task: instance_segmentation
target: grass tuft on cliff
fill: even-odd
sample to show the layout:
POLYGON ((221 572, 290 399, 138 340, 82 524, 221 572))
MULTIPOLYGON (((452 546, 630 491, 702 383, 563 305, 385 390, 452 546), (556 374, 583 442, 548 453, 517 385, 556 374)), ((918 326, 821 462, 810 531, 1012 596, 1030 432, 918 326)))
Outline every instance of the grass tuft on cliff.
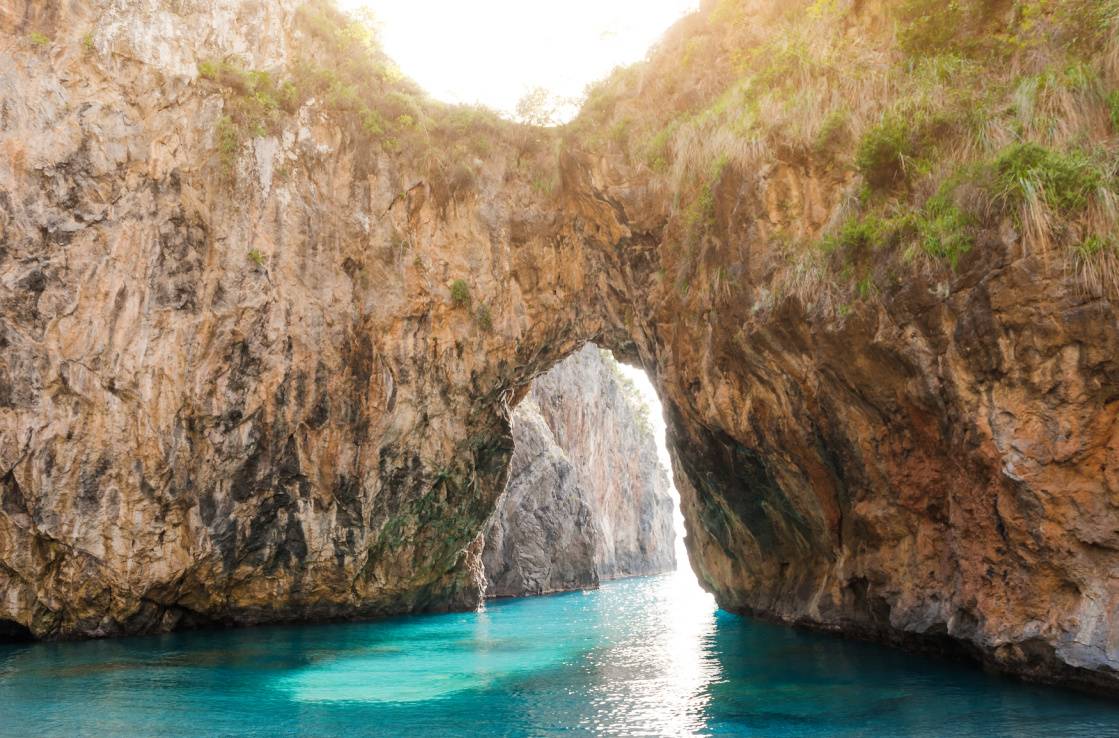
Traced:
POLYGON ((469 287, 465 281, 461 279, 456 279, 451 283, 450 290, 452 302, 458 307, 464 307, 470 305, 471 301, 471 296, 469 287))

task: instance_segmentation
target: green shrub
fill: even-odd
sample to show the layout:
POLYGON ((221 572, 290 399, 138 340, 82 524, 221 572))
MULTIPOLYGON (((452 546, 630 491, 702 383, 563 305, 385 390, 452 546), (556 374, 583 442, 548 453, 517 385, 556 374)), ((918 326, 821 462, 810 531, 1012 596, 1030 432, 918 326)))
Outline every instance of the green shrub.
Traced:
POLYGON ((291 110, 297 107, 298 92, 293 89, 290 82, 280 87, 270 72, 259 70, 245 70, 233 60, 211 60, 199 61, 198 68, 199 77, 217 84, 222 88, 226 100, 225 113, 218 125, 218 146, 223 162, 227 169, 232 167, 241 143, 245 138, 262 137, 278 130, 281 116, 281 109, 291 110))
POLYGON ((1019 205, 1036 196, 1058 211, 1067 212, 1080 210, 1087 206, 1106 180, 1099 166, 1086 153, 1075 151, 1065 154, 1031 143, 1019 143, 1010 146, 997 157, 994 166, 998 199, 1010 205, 1019 205))
MULTIPOLYGON (((1022 39, 1007 33, 1006 10, 1007 0, 902 0, 894 4, 898 27, 898 40, 901 50, 912 60, 944 53, 963 53, 973 55, 984 52, 996 51, 1022 44, 1022 39)), ((1011 26, 1030 13, 1029 5, 1070 3, 1074 0, 1025 0, 1016 4, 1019 9, 1011 26)))
POLYGON ((715 161, 710 170, 707 179, 702 186, 697 196, 688 207, 685 213, 685 224, 690 236, 697 236, 699 232, 708 230, 715 225, 716 215, 716 208, 715 191, 728 167, 730 161, 728 155, 724 155, 715 161))
POLYGON ((685 212, 685 226, 690 235, 695 236, 697 232, 709 229, 715 222, 715 198, 711 183, 705 183, 697 196, 690 204, 685 212))
POLYGON ((32 32, 27 37, 31 44, 38 47, 43 47, 48 46, 51 42, 50 38, 42 33, 38 32, 32 32))
POLYGON ((863 263, 870 252, 903 244, 918 247, 930 257, 946 260, 955 268, 960 257, 973 247, 972 219, 957 207, 950 198, 950 191, 946 189, 927 201, 923 207, 889 217, 872 214, 851 217, 834 233, 822 239, 819 246, 823 252, 838 257, 842 264, 863 263))
POLYGON ((469 305, 471 301, 470 291, 466 282, 461 279, 455 279, 451 285, 451 297, 453 302, 456 306, 461 307, 469 305))
POLYGON ((1090 54, 1099 51, 1101 46, 1114 31, 1118 5, 1112 0, 1034 0, 1020 3, 1023 7, 1021 12, 1028 22, 1026 31, 1036 34, 1048 32, 1055 35, 1053 39, 1071 51, 1090 54), (1048 23, 1036 22, 1048 14, 1048 23))
POLYGON ((972 220, 944 195, 938 195, 929 201, 916 219, 917 234, 922 248, 928 256, 948 260, 954 270, 960 257, 971 249, 974 243, 971 234, 972 220))
POLYGON ((899 20, 898 38, 900 46, 905 53, 914 57, 927 56, 953 48, 958 34, 964 21, 964 13, 959 0, 904 0, 896 6, 899 20))
POLYGON ((279 87, 276 94, 280 107, 291 114, 297 111, 302 102, 300 90, 297 85, 291 81, 285 81, 279 87))
POLYGON ((844 109, 830 111, 822 124, 814 145, 815 154, 822 156, 838 147, 844 140, 847 135, 849 113, 844 109))
POLYGON ((1103 253, 1116 250, 1116 241, 1111 237, 1105 237, 1094 234, 1085 239, 1075 247, 1075 253, 1082 258, 1090 258, 1095 257, 1103 253))
POLYGON ((629 118, 622 118, 614 123, 611 127, 608 134, 609 139, 619 146, 624 148, 629 138, 631 125, 633 121, 629 118))
POLYGON ((241 141, 240 132, 230 116, 226 115, 219 119, 216 130, 216 141, 219 154, 224 168, 231 171, 235 164, 241 141))
POLYGON ((208 80, 215 81, 219 75, 220 62, 212 60, 203 60, 198 63, 197 67, 200 77, 208 80))
POLYGON ((531 185, 532 189, 538 194, 543 195, 550 195, 555 193, 559 185, 559 178, 555 175, 547 176, 543 175, 539 175, 533 178, 531 185))
POLYGON ((1080 92, 1085 92, 1094 88, 1099 82, 1099 76, 1091 66, 1082 62, 1074 62, 1065 67, 1060 76, 1062 85, 1067 89, 1080 92))
POLYGON ((1119 91, 1113 91, 1108 95, 1107 100, 1108 107, 1113 130, 1115 132, 1119 132, 1119 91))
POLYGON ((384 135, 386 124, 383 118, 378 111, 366 107, 361 113, 362 125, 365 132, 374 137, 378 138, 384 135))
POLYGON ((651 140, 646 148, 646 162, 648 166, 656 171, 666 171, 671 155, 671 141, 685 120, 675 119, 658 132, 651 140))
POLYGON ((265 258, 261 251, 254 248, 248 252, 248 257, 256 266, 261 267, 265 264, 265 258))
POLYGON ((856 292, 863 301, 867 300, 873 295, 876 290, 876 286, 872 275, 867 274, 856 284, 856 292))
POLYGON ((874 249, 881 245, 886 239, 891 223, 873 215, 862 217, 853 217, 847 220, 836 233, 827 236, 820 242, 820 248, 826 253, 834 253, 853 254, 874 249))
POLYGON ((915 155, 914 135, 909 124, 897 117, 888 117, 865 134, 859 144, 856 156, 856 167, 872 190, 886 190, 899 184, 907 178, 907 161, 915 155))

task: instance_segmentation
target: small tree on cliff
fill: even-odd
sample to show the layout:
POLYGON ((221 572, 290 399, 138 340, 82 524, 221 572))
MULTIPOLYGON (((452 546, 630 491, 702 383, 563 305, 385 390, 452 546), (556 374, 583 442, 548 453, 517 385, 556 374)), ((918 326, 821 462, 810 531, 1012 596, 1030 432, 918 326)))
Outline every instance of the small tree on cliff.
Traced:
POLYGON ((544 127, 557 125, 558 121, 558 110, 560 101, 546 89, 542 87, 536 87, 527 92, 517 103, 515 111, 518 119, 525 124, 544 127))

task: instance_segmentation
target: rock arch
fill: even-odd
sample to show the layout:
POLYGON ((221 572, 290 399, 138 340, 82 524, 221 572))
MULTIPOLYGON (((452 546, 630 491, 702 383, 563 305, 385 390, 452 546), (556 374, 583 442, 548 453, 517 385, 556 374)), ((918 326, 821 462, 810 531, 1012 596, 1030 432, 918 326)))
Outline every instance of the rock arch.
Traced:
MULTIPOLYGON (((118 7, 101 43, 132 52, 101 55, 92 69, 71 46, 3 51, 15 103, 0 141, 9 161, 0 179, 0 617, 44 639, 149 632, 202 623, 341 618, 470 605, 476 592, 467 560, 504 479, 510 451, 507 411, 535 376, 590 340, 647 369, 661 395, 697 574, 727 608, 889 641, 954 642, 1008 672, 1113 690, 1119 662, 1115 453, 1119 332, 1111 302, 1083 295, 1025 251, 1017 234, 1005 230, 961 262, 948 287, 918 272, 876 303, 858 305, 841 319, 822 318, 794 299, 758 313, 772 271, 759 232, 794 222, 810 230, 839 202, 843 181, 796 158, 748 171, 732 165, 712 193, 712 229, 681 271, 685 247, 670 221, 672 192, 616 160, 564 143, 557 192, 542 194, 519 164, 522 151, 509 131, 468 188, 450 187, 403 154, 369 151, 327 113, 309 106, 282 133, 245 142, 231 171, 221 174, 212 143, 222 95, 197 86, 195 39, 213 16, 184 15, 169 62, 151 58, 138 17, 118 7)), ((276 3, 263 18, 282 37, 295 3, 276 3)), ((249 51, 267 61, 279 46, 258 47, 249 51)), ((58 37, 78 32, 60 19, 58 37)))

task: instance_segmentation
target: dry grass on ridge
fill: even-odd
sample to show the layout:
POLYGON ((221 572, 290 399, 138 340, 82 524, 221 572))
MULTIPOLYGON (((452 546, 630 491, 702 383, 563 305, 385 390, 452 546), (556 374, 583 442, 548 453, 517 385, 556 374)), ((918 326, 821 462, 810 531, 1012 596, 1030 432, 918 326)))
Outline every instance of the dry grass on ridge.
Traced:
POLYGON ((755 309, 765 310, 792 293, 824 313, 841 314, 853 300, 870 299, 916 269, 947 274, 978 241, 977 235, 1007 219, 1018 227, 1027 248, 1043 257, 1050 268, 1071 270, 1086 291, 1119 295, 1119 243, 1116 239, 1119 102, 1119 41, 1114 0, 904 0, 900 2, 724 0, 706 17, 692 17, 671 33, 645 64, 619 72, 592 90, 575 130, 593 145, 610 147, 661 178, 668 190, 677 194, 672 247, 689 250, 674 281, 688 290, 727 293, 725 274, 706 274, 708 285, 698 284, 706 235, 733 239, 734 234, 709 234, 717 188, 730 170, 749 176, 776 162, 789 161, 819 177, 853 184, 838 194, 832 219, 816 230, 804 229, 804 218, 789 218, 794 230, 772 232, 773 253, 781 255, 770 290, 755 296, 755 309))

